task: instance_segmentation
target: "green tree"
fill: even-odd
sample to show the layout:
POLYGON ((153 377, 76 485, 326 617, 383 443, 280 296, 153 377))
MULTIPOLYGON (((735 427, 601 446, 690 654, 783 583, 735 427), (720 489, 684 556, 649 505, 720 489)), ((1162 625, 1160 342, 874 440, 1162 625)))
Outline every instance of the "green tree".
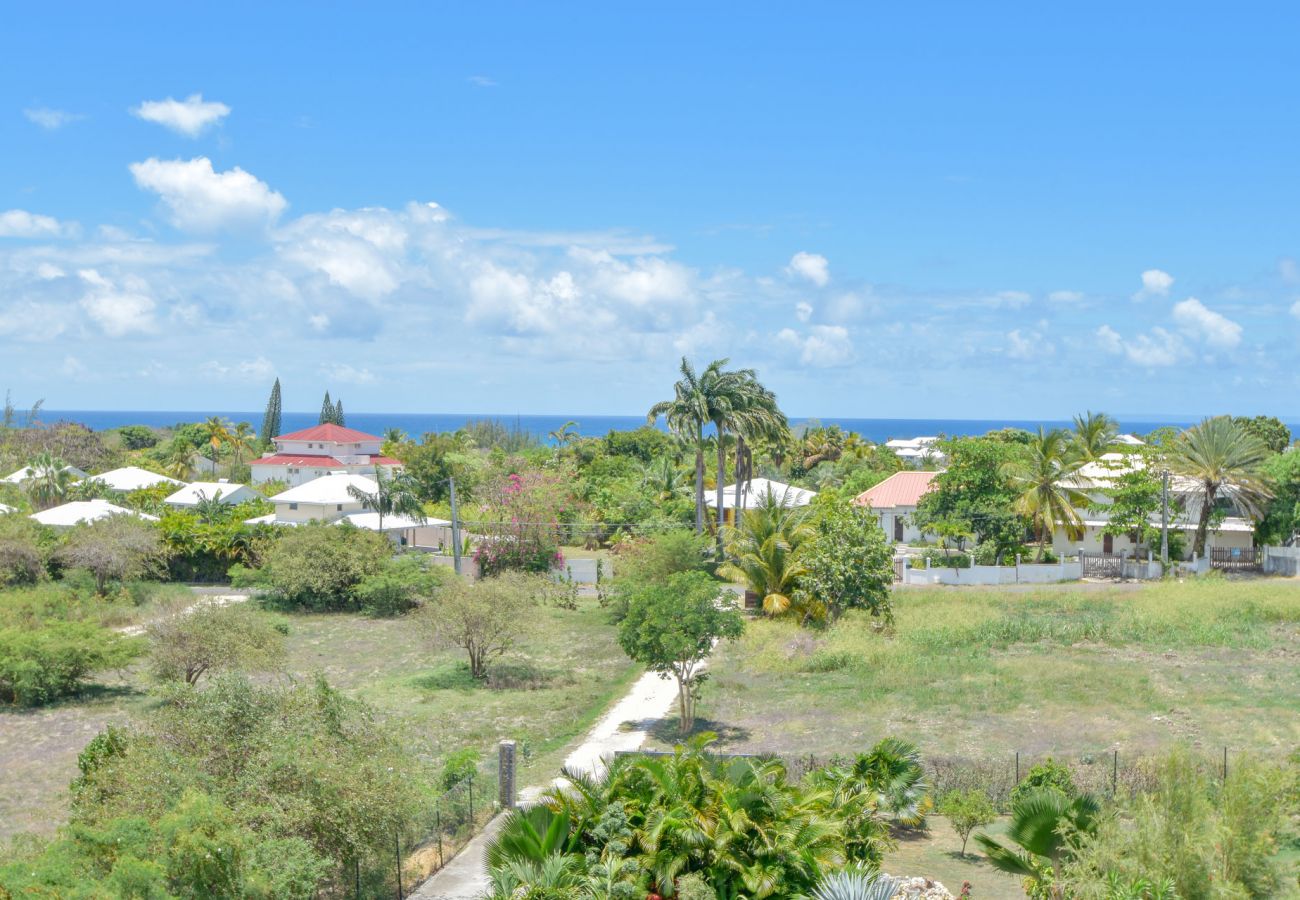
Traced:
POLYGON ((163 681, 180 680, 192 686, 203 676, 231 670, 250 672, 273 671, 281 667, 285 658, 284 637, 263 614, 243 604, 225 606, 200 602, 200 605, 174 604, 147 627, 151 651, 151 666, 154 676, 163 681))
POLYGON ((578 422, 571 420, 565 422, 557 429, 550 432, 548 436, 550 441, 562 450, 567 447, 580 436, 577 432, 578 422))
POLYGON ((1069 435, 1062 429, 1045 430, 1040 426, 1024 455, 1004 464, 1003 470, 1009 486, 1016 496, 1014 509, 1033 523, 1038 539, 1037 559, 1041 561, 1047 545, 1057 527, 1062 527, 1073 541, 1083 534, 1083 523, 1078 509, 1087 509, 1090 501, 1077 474, 1084 460, 1071 445, 1069 435))
POLYGON ((132 515, 121 514, 74 526, 67 531, 54 557, 65 567, 87 570, 95 578, 97 594, 104 595, 109 581, 123 582, 140 579, 159 574, 164 560, 164 549, 158 528, 132 515))
POLYGON ((0 514, 0 588, 23 584, 33 584, 45 577, 50 542, 46 530, 28 517, 14 514, 0 514))
POLYGON ((123 447, 128 450, 140 450, 152 448, 157 442, 157 435, 152 428, 142 425, 127 425, 117 429, 123 447))
POLYGON ((996 559, 1020 546, 1025 532, 1025 520, 1013 509, 1016 497, 1007 477, 1008 463, 1023 457, 1027 453, 1024 444, 986 438, 956 438, 943 443, 942 448, 949 458, 948 468, 934 477, 932 490, 922 497, 913 521, 923 531, 955 536, 960 548, 964 543, 964 536, 970 536, 977 543, 991 543, 996 549, 996 559))
POLYGON ((1272 488, 1273 495, 1257 528, 1256 541, 1261 544, 1281 544, 1300 532, 1300 450, 1274 455, 1264 465, 1264 476, 1272 488))
POLYGON ((1169 449, 1168 463, 1173 471, 1196 482, 1198 486, 1198 521, 1193 549, 1198 555, 1204 555, 1209 524, 1218 500, 1228 499, 1247 516, 1259 517, 1263 504, 1272 494, 1265 479, 1264 465, 1268 457, 1268 450, 1260 440, 1228 416, 1220 416, 1206 419, 1181 434, 1169 449))
POLYGON ((619 643, 629 657, 666 678, 673 677, 677 683, 681 733, 686 734, 693 728, 695 703, 704 674, 701 669, 717 640, 738 638, 743 630, 743 621, 727 590, 703 572, 673 574, 664 582, 644 584, 630 595, 627 614, 619 626, 619 643))
POLYGON ((1234 417, 1233 421, 1244 431, 1258 439, 1271 453, 1283 453, 1291 443, 1292 435, 1289 428, 1276 417, 1263 415, 1251 417, 1234 417))
POLYGON ((282 433, 282 398, 280 381, 277 376, 273 385, 266 407, 259 436, 263 447, 269 449, 272 445, 273 439, 282 433))
POLYGON ((335 415, 335 408, 327 389, 324 396, 318 422, 318 424, 330 424, 334 423, 335 415))
POLYGON ((351 526, 313 522, 285 530, 267 550, 262 571, 277 604, 316 611, 360 609, 361 602, 356 593, 357 586, 365 579, 380 572, 393 553, 392 543, 383 535, 351 526))
POLYGON ((697 374, 691 363, 683 356, 680 366, 681 378, 674 384, 674 399, 656 403, 647 414, 647 423, 652 425, 662 416, 670 430, 694 450, 695 458, 695 529, 697 534, 703 534, 705 505, 704 494, 704 427, 711 419, 711 391, 721 375, 721 367, 726 361, 714 361, 702 374, 697 374))
POLYGON ((227 441, 234 458, 235 465, 242 467, 246 455, 253 450, 256 437, 249 422, 238 422, 228 434, 227 441))
POLYGON ((342 427, 346 425, 346 420, 341 398, 334 403, 333 423, 342 427))
POLYGON ((862 608, 891 625, 893 620, 891 599, 893 578, 893 551, 876 519, 869 510, 845 504, 837 504, 819 511, 811 537, 804 546, 801 558, 803 573, 797 578, 796 605, 810 611, 813 618, 838 618, 848 608, 862 608))
POLYGON ((1111 502, 1093 507, 1108 514, 1107 522, 1101 530, 1103 534, 1128 536, 1135 549, 1142 545, 1148 545, 1159 538, 1159 529, 1151 524, 1151 517, 1160 512, 1162 497, 1162 482, 1148 468, 1141 468, 1124 472, 1115 479, 1113 485, 1105 490, 1111 502))
POLYGON ((212 416, 204 421, 203 428, 209 449, 209 456, 215 463, 223 446, 229 443, 231 435, 229 429, 231 424, 226 420, 217 416, 212 416))
POLYGON ((434 602, 426 606, 421 621, 437 645, 462 649, 467 653, 471 676, 476 679, 486 678, 489 663, 515 646, 528 627, 543 586, 539 577, 516 572, 509 572, 472 582, 456 578, 443 587, 434 602))
POLYGON ((423 523, 426 517, 418 493, 418 486, 414 479, 402 473, 390 475, 384 466, 376 466, 372 478, 376 486, 375 491, 366 491, 354 485, 349 485, 348 494, 361 503, 365 509, 376 512, 378 516, 378 530, 382 533, 385 516, 403 516, 423 523))
POLYGON ((797 601, 817 599, 795 593, 801 578, 806 572, 802 557, 803 546, 814 535, 809 508, 786 505, 785 498, 776 496, 770 491, 758 498, 754 508, 745 515, 738 526, 725 530, 728 559, 719 569, 720 575, 738 580, 759 597, 764 611, 770 616, 793 615, 801 621, 824 618, 812 608, 795 605, 797 601))
POLYGON ((983 833, 975 834, 975 840, 995 869, 1024 877, 1035 887, 1033 896, 1062 897, 1062 867, 1074 856, 1080 837, 1094 830, 1100 807, 1092 797, 1084 795, 1071 798, 1052 788, 1040 788, 1021 797, 1012 804, 1011 821, 1006 834, 1009 846, 983 833))
POLYGON ((988 796, 983 790, 971 789, 963 791, 957 790, 950 792, 943 797, 938 805, 938 812, 947 818, 962 842, 960 854, 965 857, 969 837, 975 829, 984 827, 993 822, 996 817, 996 810, 988 796))
POLYGON ((1074 416, 1073 423, 1074 428, 1071 438, 1075 452, 1086 461, 1099 459, 1112 445, 1118 433, 1118 426, 1114 419, 1106 414, 1088 411, 1083 414, 1074 416))
POLYGON ((33 507, 38 510, 43 510, 60 504, 66 501, 76 478, 64 460, 47 452, 43 452, 32 459, 25 470, 22 485, 33 507))

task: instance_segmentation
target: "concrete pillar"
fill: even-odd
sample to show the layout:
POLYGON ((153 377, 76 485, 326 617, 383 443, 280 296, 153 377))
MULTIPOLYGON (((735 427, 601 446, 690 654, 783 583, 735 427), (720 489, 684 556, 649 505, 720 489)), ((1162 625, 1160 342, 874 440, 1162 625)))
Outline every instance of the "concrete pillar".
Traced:
POLYGON ((517 746, 515 740, 502 740, 499 744, 499 801, 502 809, 513 809, 517 803, 516 776, 516 752, 517 746))

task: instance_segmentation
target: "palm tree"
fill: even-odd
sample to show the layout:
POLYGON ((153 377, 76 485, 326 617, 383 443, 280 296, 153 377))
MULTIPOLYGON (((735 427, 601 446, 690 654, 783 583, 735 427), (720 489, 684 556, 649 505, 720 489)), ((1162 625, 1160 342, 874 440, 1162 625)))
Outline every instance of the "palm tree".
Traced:
POLYGON ((1076 415, 1073 419, 1074 426, 1073 441, 1076 449, 1087 461, 1096 460, 1112 445, 1118 432, 1118 426, 1114 419, 1104 413, 1095 413, 1088 411, 1081 415, 1076 415))
POLYGON ((1170 449, 1168 463, 1172 471, 1195 481, 1200 491, 1198 524, 1193 549, 1199 555, 1204 555, 1209 522, 1219 497, 1230 499, 1246 516, 1260 516, 1262 503, 1272 496, 1262 467, 1269 455, 1267 446, 1227 415, 1206 419, 1178 436, 1170 449))
POLYGON ((726 536, 729 559, 718 571, 726 577, 735 578, 760 597, 764 611, 772 617, 792 613, 803 619, 821 619, 826 611, 806 607, 795 608, 797 580, 806 572, 800 558, 800 546, 814 534, 807 507, 787 506, 785 497, 777 497, 769 490, 743 519, 740 525, 727 530, 726 536))
POLYGON ((558 447, 562 449, 566 447, 580 436, 576 432, 578 425, 577 421, 569 420, 564 423, 557 429, 550 432, 548 436, 551 441, 558 447))
POLYGON ((190 476, 195 449, 183 438, 177 437, 172 439, 165 457, 162 461, 163 472, 172 477, 184 480, 190 476))
POLYGON ((665 455, 657 457, 642 468, 641 486, 648 489, 656 501, 666 501, 682 495, 686 492, 686 485, 681 471, 671 456, 665 455))
POLYGON ((23 486, 34 508, 41 510, 60 504, 67 497, 72 487, 75 477, 64 460, 47 452, 43 452, 32 459, 24 472, 23 486))
POLYGON ((715 368, 720 367, 718 362, 712 363, 701 377, 688 360, 683 356, 680 366, 681 378, 674 384, 674 399, 657 403, 647 412, 647 424, 654 424, 660 416, 664 417, 669 429, 695 451, 696 534, 702 534, 704 521, 704 426, 710 420, 708 399, 706 395, 706 381, 712 383, 715 368))
POLYGON ((801 464, 804 469, 810 471, 823 462, 836 461, 843 455, 846 443, 845 435, 838 425, 814 428, 805 434, 801 448, 801 464))
POLYGON ((1042 559, 1048 541, 1058 526, 1063 526, 1071 539, 1076 540, 1082 535, 1084 527, 1078 509, 1085 508, 1091 503, 1076 475, 1085 460, 1075 452, 1067 432, 1061 429, 1046 431, 1040 426, 1037 433, 1027 445, 1025 457, 1006 462, 1001 469, 1017 496, 1014 507, 1017 512, 1031 519, 1038 538, 1037 560, 1042 559))
POLYGON ((1062 897, 1061 866, 1074 848, 1073 840, 1076 834, 1085 834, 1093 830, 1100 808, 1096 800, 1086 794, 1072 799, 1054 788, 1046 787, 1029 792, 1013 804, 1011 820, 1006 837, 1015 846, 1007 847, 983 833, 974 836, 990 863, 999 870, 1030 879, 1041 888, 1046 886, 1052 897, 1062 897))
POLYGON ((371 493, 349 484, 348 493, 366 508, 378 514, 378 531, 383 532, 383 517, 396 515, 409 517, 423 523, 426 517, 418 493, 418 487, 413 478, 405 473, 390 475, 384 466, 376 466, 373 478, 377 489, 371 493))
POLYGON ((229 442, 231 436, 229 430, 229 423, 223 418, 216 416, 211 416, 202 425, 203 430, 211 449, 211 458, 214 464, 214 470, 221 446, 229 442))
POLYGON ((256 437, 250 424, 246 422, 239 422, 227 436, 227 441, 233 453, 236 465, 243 466, 244 454, 252 450, 256 437))

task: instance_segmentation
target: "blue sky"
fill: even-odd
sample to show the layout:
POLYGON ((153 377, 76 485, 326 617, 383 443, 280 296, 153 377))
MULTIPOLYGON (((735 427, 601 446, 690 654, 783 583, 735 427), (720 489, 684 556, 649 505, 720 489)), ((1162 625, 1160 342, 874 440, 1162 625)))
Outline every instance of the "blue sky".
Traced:
POLYGON ((1300 10, 1270 5, 1094 4, 1068 11, 1051 4, 710 4, 286 4, 132 4, 125 10, 52 3, 9 12, 0 43, 0 379, 20 403, 44 397, 49 408, 258 408, 277 374, 292 408, 311 408, 327 387, 356 410, 636 413, 667 393, 680 355, 754 365, 794 415, 1060 418, 1085 407, 1131 413, 1300 412, 1299 58, 1293 48, 1300 10))

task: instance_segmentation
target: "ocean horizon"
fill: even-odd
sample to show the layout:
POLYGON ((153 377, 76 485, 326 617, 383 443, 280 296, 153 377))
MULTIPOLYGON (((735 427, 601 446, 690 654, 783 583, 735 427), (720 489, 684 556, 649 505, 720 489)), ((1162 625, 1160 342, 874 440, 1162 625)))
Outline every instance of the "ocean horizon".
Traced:
MULTIPOLYGON (((394 427, 415 438, 430 432, 454 431, 475 420, 495 420, 543 438, 568 422, 576 422, 576 432, 583 436, 602 436, 612 431, 632 430, 645 424, 645 416, 558 414, 345 412, 347 426, 379 435, 394 427)), ((960 436, 980 435, 1006 426, 1025 429, 1068 427, 1073 423, 1064 419, 1039 419, 869 418, 826 416, 790 417, 792 426, 810 423, 834 425, 874 442, 927 435, 960 436)), ((63 420, 81 423, 92 430, 103 431, 129 425, 143 425, 156 428, 170 427, 179 423, 202 421, 214 415, 259 428, 264 413, 251 411, 117 410, 41 410, 40 420, 47 423, 63 420)), ((1140 417, 1117 417, 1121 432, 1143 435, 1165 426, 1189 427, 1199 418, 1152 415, 1140 417)), ((285 433, 316 425, 319 411, 283 411, 281 430, 285 433)), ((1295 432, 1300 432, 1300 422, 1285 422, 1295 432)))

